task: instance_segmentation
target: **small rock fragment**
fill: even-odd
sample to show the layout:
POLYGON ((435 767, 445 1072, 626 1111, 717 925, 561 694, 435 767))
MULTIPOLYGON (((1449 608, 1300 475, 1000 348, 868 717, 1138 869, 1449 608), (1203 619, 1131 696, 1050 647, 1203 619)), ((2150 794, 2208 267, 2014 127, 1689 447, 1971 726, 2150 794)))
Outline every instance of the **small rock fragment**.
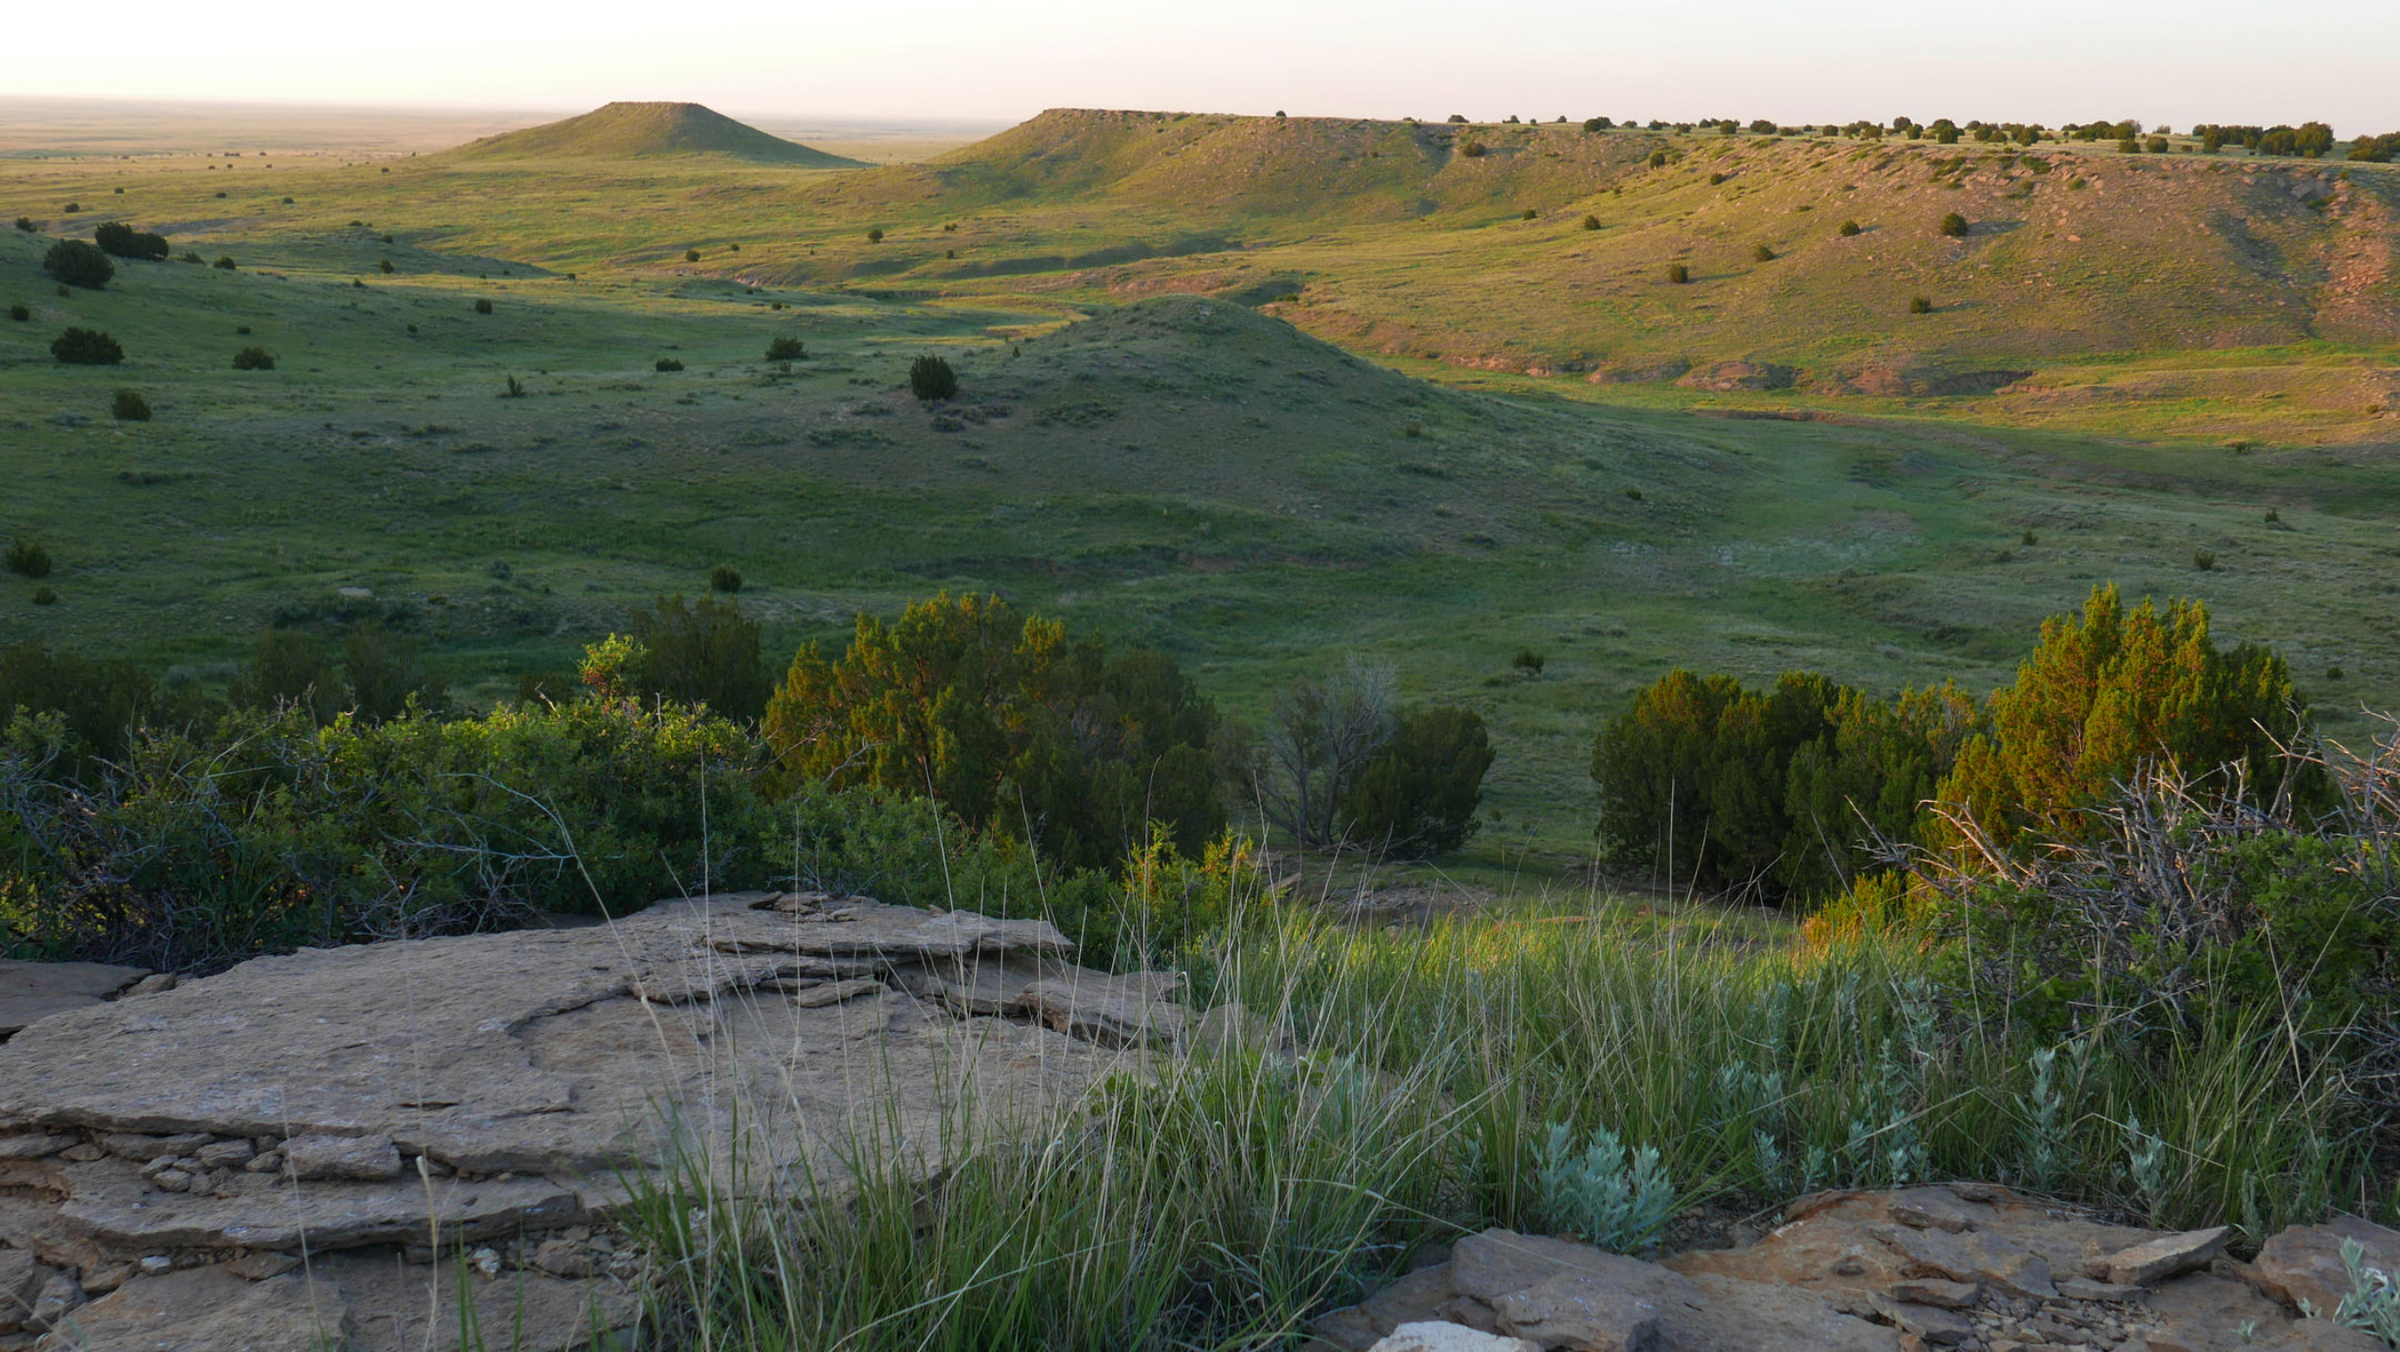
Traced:
POLYGON ((139 1262, 140 1271, 146 1275, 157 1275, 173 1270, 174 1264, 173 1259, 166 1255, 150 1255, 142 1258, 139 1262))
POLYGON ((288 1253, 266 1250, 255 1250, 244 1253, 226 1264, 227 1269, 236 1275, 251 1281, 265 1281, 292 1271, 300 1266, 299 1258, 288 1253))
POLYGON ((59 1153, 77 1144, 75 1137, 42 1133, 0 1136, 0 1160, 13 1160, 43 1158, 59 1153))
POLYGON ((1950 1309, 1879 1296, 1875 1301, 1877 1311, 1906 1333, 1917 1337, 1934 1346, 1953 1346, 1964 1342, 1975 1334, 1971 1321, 1950 1309))
POLYGON ((572 1280, 592 1276, 595 1269, 589 1252, 584 1247, 562 1239, 553 1239, 540 1243, 531 1260, 534 1267, 555 1277, 572 1280))
POLYGON ((107 1152, 89 1141, 71 1146, 61 1153, 60 1157, 71 1162, 92 1162, 105 1158, 107 1152))
POLYGON ((2145 1285, 2200 1267, 2223 1252, 2231 1231, 2222 1226, 2164 1236, 2087 1263, 2086 1274, 2119 1285, 2145 1285))
POLYGON ((392 1179, 401 1175, 401 1164, 396 1145, 390 1136, 351 1137, 312 1135, 291 1138, 282 1150, 287 1173, 300 1181, 323 1181, 340 1180, 375 1181, 392 1179))
POLYGON ((214 1138, 206 1133, 184 1133, 165 1135, 119 1133, 102 1136, 97 1142, 106 1152, 128 1160, 146 1162, 164 1155, 191 1155, 214 1138))
POLYGON ((203 1165, 213 1169, 239 1166, 254 1158, 257 1152, 249 1141, 241 1139, 211 1142, 192 1153, 194 1158, 203 1165))
POLYGON ((170 1192, 186 1192, 190 1187, 193 1177, 189 1172, 177 1167, 168 1167, 151 1176, 152 1183, 162 1190, 170 1192))
POLYGON ((851 999, 883 991, 885 986, 875 979, 863 977, 817 985, 801 991, 794 996, 794 1003, 802 1008, 818 1008, 845 1002, 851 999))
POLYGON ((280 1170, 285 1158, 280 1151, 269 1151, 255 1155, 241 1166, 245 1171, 253 1173, 265 1173, 280 1170))
POLYGON ((2079 1301, 2111 1301, 2120 1302, 2136 1300, 2144 1296, 2144 1288, 2137 1285, 2123 1285, 2077 1277, 2059 1279, 2056 1284, 2062 1298, 2079 1301))
POLYGON ((24 1321, 27 1327, 44 1331, 57 1327, 61 1318, 84 1303, 84 1295, 79 1283, 64 1273, 50 1272, 44 1280, 31 1306, 30 1316, 24 1321))
POLYGON ((1373 1344, 1369 1352, 1544 1352, 1541 1345, 1521 1338, 1487 1333, 1458 1324, 1428 1321, 1401 1325, 1390 1335, 1373 1344))
POLYGON ((1893 1285, 1889 1293, 1894 1300, 1949 1309, 1964 1309, 1974 1305, 1981 1288, 1976 1283, 1927 1278, 1903 1280, 1893 1285))
POLYGON ((178 984, 178 977, 172 973, 154 973, 128 986, 118 998, 123 999, 172 991, 178 984))
POLYGON ((1969 1219, 1947 1190, 1919 1188, 1895 1196, 1888 1206, 1888 1214, 1898 1223, 1917 1229, 1934 1229, 1952 1233, 1962 1232, 1970 1227, 1969 1219))
POLYGON ((487 1279, 496 1279, 502 1271, 502 1261, 500 1255, 496 1249, 487 1246, 476 1249, 470 1256, 470 1265, 479 1273, 487 1279))

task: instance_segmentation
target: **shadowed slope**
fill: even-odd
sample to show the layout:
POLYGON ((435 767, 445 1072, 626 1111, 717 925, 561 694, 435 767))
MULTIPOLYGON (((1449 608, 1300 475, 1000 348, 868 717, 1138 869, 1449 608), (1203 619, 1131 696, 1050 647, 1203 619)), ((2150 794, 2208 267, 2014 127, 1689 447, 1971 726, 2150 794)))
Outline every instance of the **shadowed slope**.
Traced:
POLYGON ((668 156, 719 156, 753 162, 824 168, 862 167, 862 163, 772 136, 693 102, 612 102, 589 114, 476 141, 447 153, 458 160, 617 159, 668 156))

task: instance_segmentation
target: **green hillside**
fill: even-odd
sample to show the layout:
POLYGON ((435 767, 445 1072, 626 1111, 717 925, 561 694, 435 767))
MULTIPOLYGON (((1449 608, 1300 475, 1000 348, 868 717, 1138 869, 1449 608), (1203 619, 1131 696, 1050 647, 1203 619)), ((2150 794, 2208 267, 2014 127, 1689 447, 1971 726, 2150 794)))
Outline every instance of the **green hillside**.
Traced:
POLYGON ((863 163, 772 136, 693 102, 612 102, 590 113, 556 122, 485 138, 446 153, 442 158, 464 161, 587 159, 623 160, 675 156, 714 156, 749 162, 818 168, 857 167, 863 163))

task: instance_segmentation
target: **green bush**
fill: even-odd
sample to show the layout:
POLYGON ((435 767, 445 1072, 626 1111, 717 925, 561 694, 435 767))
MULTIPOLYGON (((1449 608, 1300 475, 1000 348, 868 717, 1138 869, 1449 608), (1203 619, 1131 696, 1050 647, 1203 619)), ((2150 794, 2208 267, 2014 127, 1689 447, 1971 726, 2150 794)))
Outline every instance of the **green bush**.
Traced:
POLYGON ((473 305, 474 313, 488 315, 493 313, 493 302, 488 298, 478 298, 473 305))
POLYGON ((9 316, 13 322, 29 322, 32 318, 32 310, 21 302, 10 305, 9 316))
POLYGON ((880 244, 885 236, 885 232, 879 227, 873 227, 867 233, 868 241, 872 244, 880 244))
POLYGON ((275 357, 260 346, 247 346, 237 351, 232 360, 233 369, 247 371, 263 371, 275 369, 275 357))
POLYGON ((49 345, 54 358, 62 363, 84 365, 110 365, 122 363, 124 357, 123 349, 113 337, 105 332, 77 327, 70 327, 49 345))
POLYGON ((237 270, 236 261, 229 255, 221 255, 214 262, 212 266, 219 270, 232 271, 237 270))
POLYGON ((386 258, 379 261, 377 270, 384 275, 393 275, 397 270, 395 265, 390 259, 386 258))
POLYGON ((1687 284, 1690 279, 1690 273, 1687 265, 1680 263, 1669 264, 1666 270, 1666 279, 1669 283, 1678 285, 1687 284))
POLYGON ((95 242, 102 251, 115 256, 143 260, 163 261, 170 256, 169 243, 163 235, 138 231, 121 222, 105 222, 95 229, 95 242))
POLYGON ((0 554, 0 565, 21 576, 31 579, 47 577, 53 569, 53 560, 46 546, 38 542, 30 542, 20 538, 14 541, 4 554, 0 554))
POLYGON ((2214 552, 2206 549, 2198 549, 2193 553, 2193 565, 2196 570, 2204 572, 2213 571, 2216 565, 2216 556, 2214 552))
POLYGON ((1210 752, 1217 712, 1169 657, 1146 649, 1111 654, 1096 639, 1070 641, 1059 624, 1021 614, 999 598, 943 596, 913 605, 891 626, 863 614, 844 656, 829 663, 813 645, 800 650, 770 702, 764 727, 780 785, 824 784, 905 796, 930 796, 975 829, 1029 841, 1069 868, 1110 866, 1147 838, 1154 821, 1185 851, 1198 851, 1224 828, 1210 752))
POLYGON ((806 358, 805 344, 801 339, 789 336, 779 336, 770 340, 764 359, 771 362, 780 362, 802 360, 806 358))
POLYGON ((937 355, 927 355, 916 358, 909 369, 909 381, 912 392, 921 402, 933 402, 950 399, 957 394, 959 387, 957 375, 946 359, 937 355))
POLYGON ((1970 226, 1966 219, 1956 211, 1945 215, 1937 225, 1937 233, 1946 237, 1964 237, 1969 234, 1970 226))
POLYGON ((1916 297, 1911 299, 1908 305, 1908 313, 1913 315, 1930 314, 1933 310, 1933 305, 1930 298, 1922 297, 1916 297))
POLYGON ((288 630, 269 630, 261 634, 251 661, 243 666, 228 683, 228 700, 235 708, 270 713, 289 710, 305 717, 314 725, 329 724, 349 701, 349 692, 338 673, 332 656, 314 638, 288 630))
POLYGON ((114 275, 115 265, 100 248, 86 241, 67 239, 54 243, 44 256, 43 265, 45 271, 63 286, 102 289, 114 275))
POLYGON ((1774 250, 1769 246, 1763 243, 1754 247, 1752 254, 1754 261, 1761 262, 1773 261, 1777 256, 1774 250))
POLYGON ((1581 229, 1588 231, 1596 231, 1602 228, 1602 224, 1596 215, 1588 214, 1581 219, 1581 229))
POLYGON ((1530 221, 1538 219, 1539 213, 1536 209, 1526 208, 1520 214, 1520 220, 1530 221))
POLYGON ((1838 228, 1837 233, 1844 238, 1855 237, 1861 233, 1861 226, 1854 220, 1845 220, 1838 228))
POLYGON ((696 263, 700 261, 702 256, 699 250, 694 248, 685 250, 684 259, 687 263, 696 263))
POLYGON ((657 372, 664 373, 680 372, 685 369, 684 365, 679 359, 670 357, 661 357, 655 361, 654 368, 657 372))
POLYGON ((30 233, 37 231, 37 225, 30 217, 20 216, 15 219, 15 227, 18 231, 30 233))
POLYGON ((152 410, 145 397, 135 390, 119 388, 113 395, 111 408, 113 417, 120 421, 150 421, 153 415, 152 410))
POLYGON ((1460 156, 1470 159, 1484 157, 1488 152, 1488 148, 1480 141, 1470 139, 1462 142, 1459 147, 1460 156))
POLYGON ((720 564, 712 568, 709 575, 709 585, 712 592, 731 594, 738 593, 743 589, 744 582, 741 572, 729 565, 720 564))
POLYGON ((1535 677, 1540 676, 1546 666, 1546 656, 1528 646, 1520 649, 1511 657, 1511 667, 1535 677))
POLYGON ((706 707, 717 715, 741 723, 754 722, 765 712, 772 682, 761 657, 759 622, 743 615, 736 601, 705 597, 693 604, 678 596, 659 599, 651 608, 632 611, 627 638, 636 654, 624 669, 623 684, 612 691, 594 683, 605 694, 706 707))
POLYGON ((1663 168, 1669 163, 1669 157, 1665 151, 1661 150, 1652 153, 1648 159, 1648 166, 1653 169, 1663 168))
POLYGON ((369 625, 352 630, 343 642, 342 673, 349 692, 349 706, 354 718, 369 726, 391 720, 413 711, 438 715, 447 703, 447 687, 423 668, 416 641, 377 625, 369 625))
POLYGON ((1482 716, 1469 709, 1445 707, 1401 715, 1391 735, 1343 796, 1340 811, 1344 838, 1354 844, 1408 859, 1455 851, 1474 834, 1483 781, 1495 757, 1482 716))
POLYGON ((58 594, 54 589, 47 585, 42 585, 35 588, 31 594, 30 599, 35 606, 46 606, 55 605, 59 599, 58 594))

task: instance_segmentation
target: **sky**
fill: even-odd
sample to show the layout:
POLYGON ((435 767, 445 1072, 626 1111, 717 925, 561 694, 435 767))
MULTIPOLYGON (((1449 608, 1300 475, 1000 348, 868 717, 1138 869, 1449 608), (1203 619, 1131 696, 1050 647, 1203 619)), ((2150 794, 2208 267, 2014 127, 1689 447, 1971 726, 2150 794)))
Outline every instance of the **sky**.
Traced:
POLYGON ((696 100, 737 116, 1012 122, 1056 106, 1384 117, 1767 118, 1786 123, 1895 118, 2057 122, 2133 118, 2149 124, 2332 122, 2341 135, 2400 129, 2400 0, 2294 0, 2275 6, 2207 0, 2148 6, 2029 0, 1993 5, 1817 0, 1795 4, 1525 0, 1496 4, 1394 0, 817 0, 538 4, 419 0, 399 6, 253 0, 221 14, 147 0, 116 0, 98 24, 83 6, 29 5, 8 20, 13 51, 0 94, 576 110, 614 99, 696 100))

